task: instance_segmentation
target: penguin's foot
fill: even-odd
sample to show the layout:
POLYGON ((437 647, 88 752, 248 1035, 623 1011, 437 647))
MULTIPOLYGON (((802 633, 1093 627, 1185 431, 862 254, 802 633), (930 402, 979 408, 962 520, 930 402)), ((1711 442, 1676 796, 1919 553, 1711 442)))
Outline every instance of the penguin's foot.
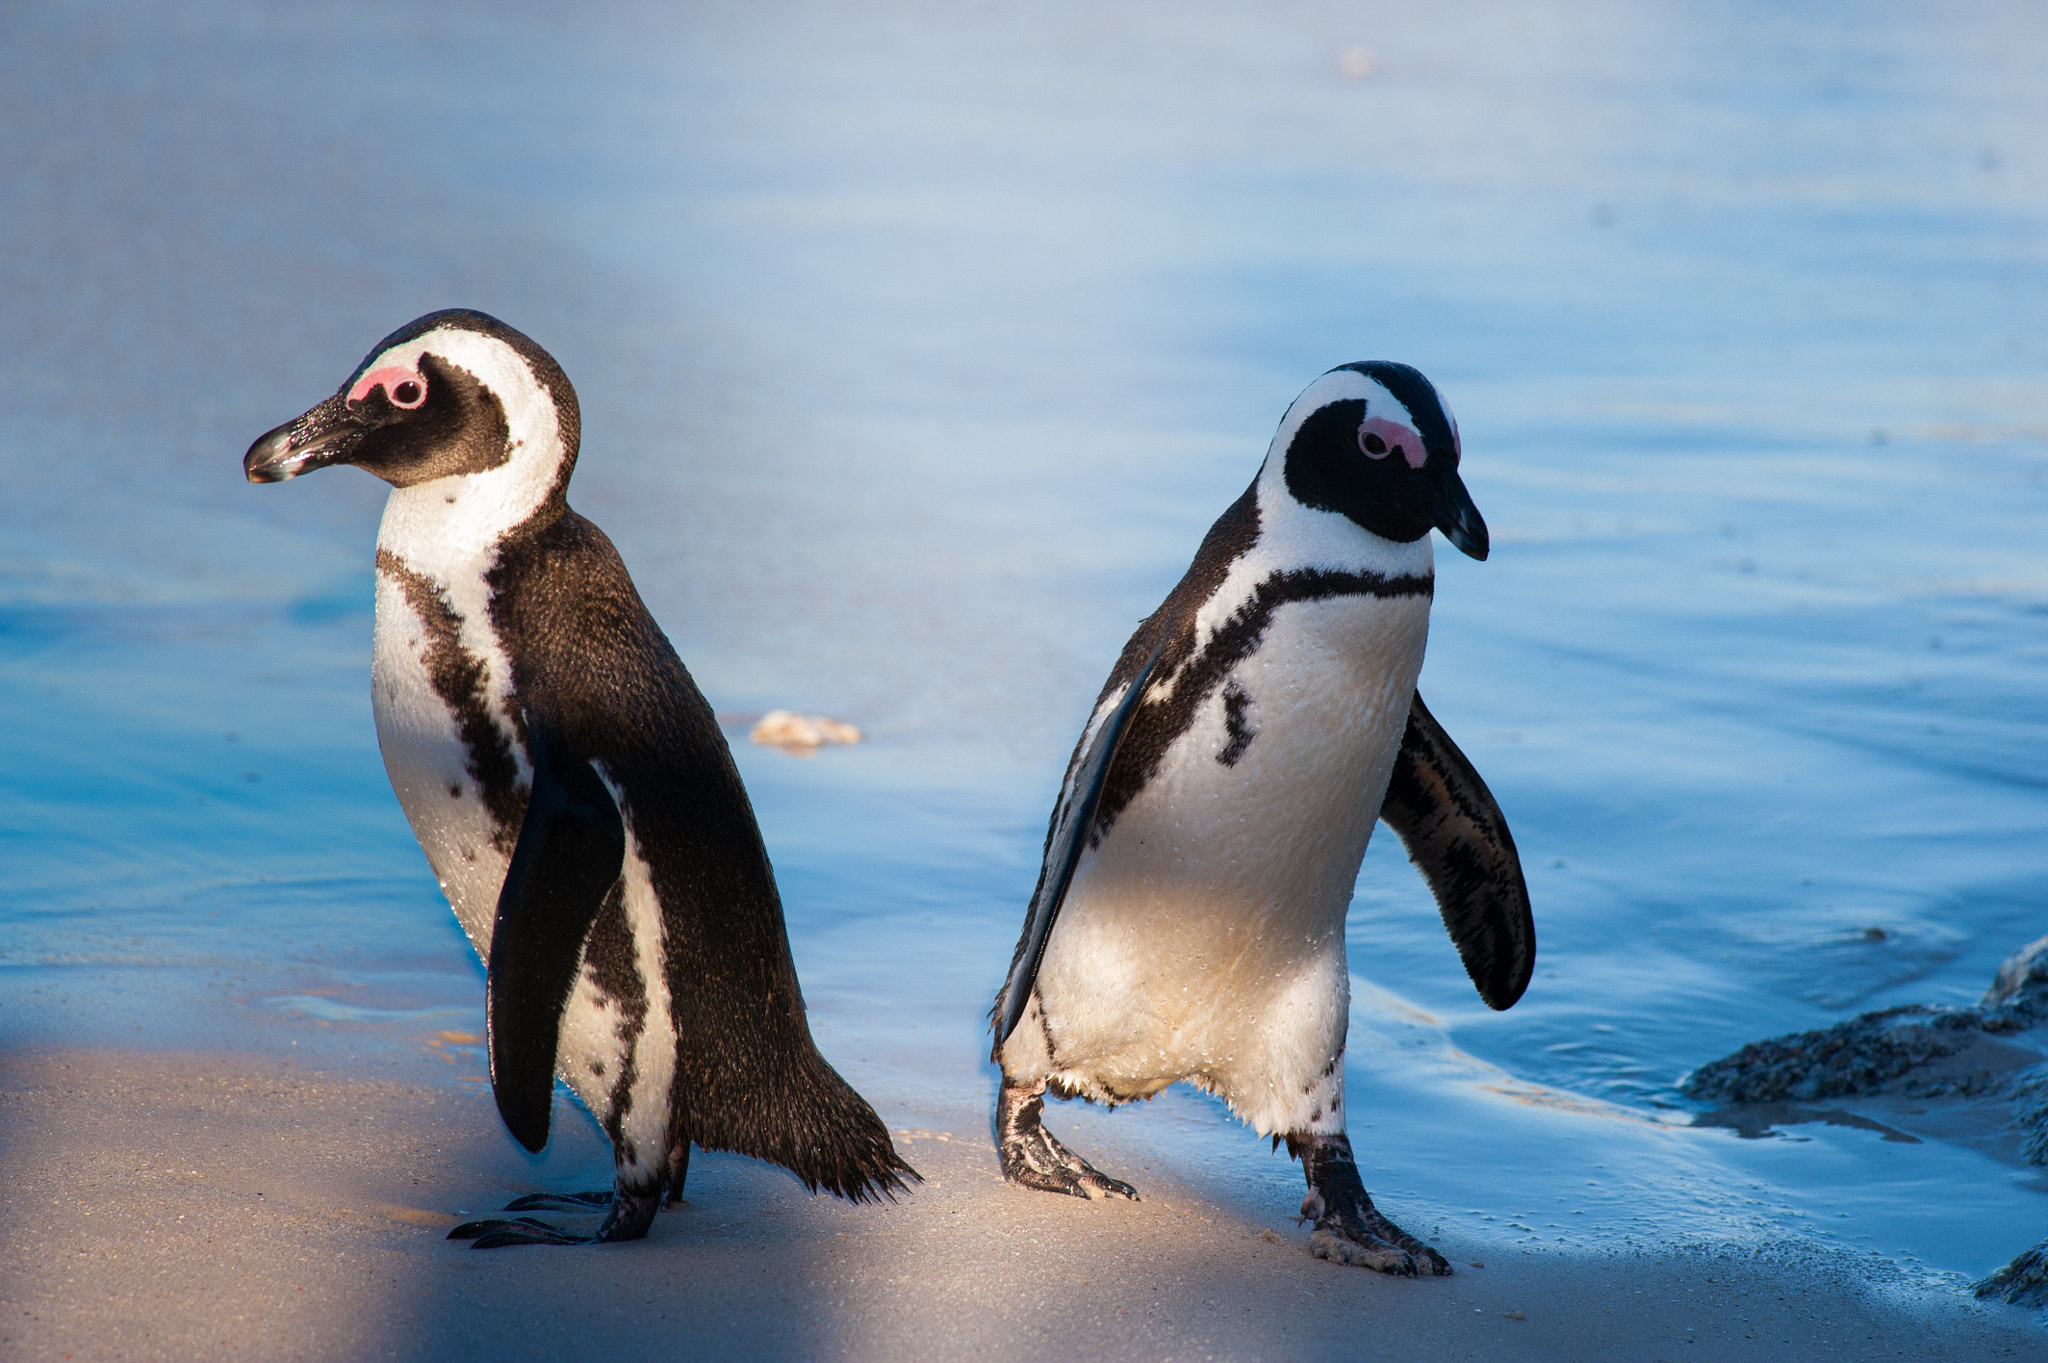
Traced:
POLYGON ((474 1241, 472 1248, 487 1249, 516 1245, 539 1244, 566 1245, 592 1243, 593 1237, 574 1234, 531 1217, 521 1217, 514 1219, 483 1219, 458 1225, 449 1232, 447 1239, 474 1241))
POLYGON ((606 1190, 576 1193, 539 1193, 523 1196, 507 1204, 504 1211, 530 1211, 537 1210, 579 1213, 596 1213, 609 1211, 614 1199, 613 1190, 606 1190))
POLYGON ((1377 1210, 1361 1181, 1347 1135, 1287 1136, 1290 1153, 1301 1160, 1310 1188, 1301 1206, 1301 1219, 1314 1222, 1309 1248, 1315 1257, 1401 1276, 1450 1276, 1452 1266, 1434 1249, 1406 1233, 1377 1210))
MULTIPOLYGON (((528 1243, 592 1243, 593 1237, 576 1236, 528 1217, 512 1219, 491 1219, 465 1223, 451 1232, 448 1238, 477 1240, 476 1249, 528 1243), (530 1238, 544 1232, 547 1238, 530 1238)), ((640 1238, 646 1233, 644 1225, 637 1233, 604 1233, 617 1218, 618 1194, 612 1189, 583 1192, 529 1194, 505 1204, 505 1211, 551 1211, 588 1214, 608 1213, 608 1219, 594 1240, 640 1238)), ((689 1142, 681 1141, 672 1149, 664 1182, 665 1198, 656 1193, 657 1206, 671 1209, 684 1205, 683 1191, 689 1164, 689 1142)), ((627 1225, 636 1214, 629 1211, 627 1225)), ((639 1202, 637 1193, 628 1200, 639 1202)))
MULTIPOLYGON (((1337 1263, 1366 1267, 1397 1276, 1449 1276, 1453 1269, 1436 1251, 1413 1238, 1375 1211, 1361 1222, 1340 1218, 1319 1218, 1310 1236, 1311 1255, 1337 1263)), ((1310 1215, 1306 1199, 1303 1216, 1310 1215)))
POLYGON ((1062 1144, 1042 1126, 1043 1086, 1014 1085, 1006 1079, 1000 1091, 997 1112, 998 1146, 1004 1177, 1024 1187, 1092 1199, 1119 1197, 1137 1201, 1139 1195, 1131 1185, 1101 1173, 1062 1144))
MULTIPOLYGON (((592 1214, 608 1212, 614 1204, 615 1193, 611 1190, 571 1193, 539 1193, 523 1196, 507 1204, 503 1211, 550 1211, 592 1214)), ((680 1186, 670 1185, 662 1205, 664 1209, 674 1209, 685 1204, 680 1186)))
POLYGON ((618 1242, 644 1238, 664 1198, 660 1185, 650 1190, 576 1194, 535 1194, 515 1200, 506 1210, 547 1209, 575 1212, 608 1211, 605 1219, 594 1235, 578 1235, 532 1217, 482 1219, 458 1225, 448 1233, 448 1240, 472 1240, 472 1248, 485 1249, 534 1244, 569 1245, 618 1242))

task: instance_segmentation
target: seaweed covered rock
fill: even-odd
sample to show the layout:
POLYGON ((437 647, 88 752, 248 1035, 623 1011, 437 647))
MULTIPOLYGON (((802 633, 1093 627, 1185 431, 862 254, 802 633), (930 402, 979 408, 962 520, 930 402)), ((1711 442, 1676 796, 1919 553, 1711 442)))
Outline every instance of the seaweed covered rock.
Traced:
POLYGON ((2048 1306, 2048 1239, 2017 1256, 2009 1265, 1973 1285, 1974 1295, 1980 1298, 1996 1298, 2011 1304, 2025 1306, 2048 1306))
POLYGON ((2024 1025, 2031 1026, 2048 1016, 2048 936, 2044 936, 2014 951, 2001 966, 1979 1007, 1988 1012, 2000 1012, 2014 1019, 2024 1019, 2024 1025))
POLYGON ((1974 1007, 1906 1006, 1874 1011, 1826 1028, 1750 1043, 1736 1053, 1700 1067, 1684 1080, 1680 1091, 1694 1100, 1721 1103, 1762 1103, 1879 1094, 1917 1098, 1990 1096, 2017 1099, 2027 1160, 2048 1164, 2048 1069, 2038 1048, 2012 1044, 2014 1037, 2048 1020, 2048 936, 2017 949, 2002 965, 1985 997, 1974 1007))
POLYGON ((1910 1006, 1870 1013, 1832 1027, 1749 1043, 1735 1053, 1697 1069, 1684 1081, 1682 1092, 1701 1101, 1757 1103, 1790 1099, 1805 1100, 1877 1092, 1884 1084, 1934 1060, 1963 1050, 1978 1028, 1977 1011, 1910 1006))
MULTIPOLYGON (((1848 1112, 1788 1108, 1789 1101, 1875 1095, 1909 1098, 1987 1098, 2011 1102, 2023 1160, 2048 1166, 2048 1059, 2039 1040, 2023 1036, 2048 1020, 2048 935, 2015 950, 2001 965, 1985 996, 1974 1007, 1904 1006, 1874 1011, 1829 1027, 1752 1043, 1691 1073, 1680 1086, 1686 1097, 1729 1106, 1695 1117, 1696 1122, 1758 1136, 1776 1122, 1821 1120, 1890 1132, 1885 1124, 1848 1112)), ((2028 1307, 2048 1306, 2048 1240, 2043 1240, 1973 1287, 1976 1296, 2028 1307)), ((1886 1139, 1912 1137, 1892 1131, 1886 1139)))

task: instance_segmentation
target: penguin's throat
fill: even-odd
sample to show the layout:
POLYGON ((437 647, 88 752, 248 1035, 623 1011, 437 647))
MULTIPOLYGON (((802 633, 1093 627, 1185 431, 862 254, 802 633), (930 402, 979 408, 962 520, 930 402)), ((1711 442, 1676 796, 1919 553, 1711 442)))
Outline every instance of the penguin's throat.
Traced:
POLYGON ((1247 574, 1283 568, 1320 568, 1334 571, 1375 572, 1389 577, 1433 575, 1433 546, 1427 526, 1415 540, 1392 540, 1375 533, 1342 512, 1303 505, 1288 492, 1276 461, 1270 461, 1260 476, 1259 495, 1262 530, 1259 545, 1242 566, 1247 574))
POLYGON ((379 532, 378 547, 397 554, 418 569, 446 581, 461 576, 482 576, 491 567, 508 538, 550 525, 568 510, 557 486, 531 476, 517 477, 518 470, 511 466, 475 474, 455 475, 409 488, 395 488, 388 497, 379 532))

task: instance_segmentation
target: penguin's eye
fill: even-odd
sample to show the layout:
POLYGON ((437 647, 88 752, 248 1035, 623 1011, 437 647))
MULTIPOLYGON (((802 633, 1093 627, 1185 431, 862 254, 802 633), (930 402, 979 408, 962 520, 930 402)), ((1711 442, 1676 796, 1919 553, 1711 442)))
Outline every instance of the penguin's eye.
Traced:
POLYGON ((1414 429, 1399 422, 1380 417, 1368 417, 1358 427, 1357 442, 1362 452, 1371 459, 1380 460, 1390 455, 1399 457, 1412 469, 1420 469, 1428 460, 1420 437, 1414 429))
POLYGON ((391 404, 402 409, 415 409, 422 405, 427 395, 427 383, 424 377, 409 366, 393 365, 376 369, 362 375, 348 392, 346 400, 352 404, 366 400, 372 393, 381 389, 391 404))

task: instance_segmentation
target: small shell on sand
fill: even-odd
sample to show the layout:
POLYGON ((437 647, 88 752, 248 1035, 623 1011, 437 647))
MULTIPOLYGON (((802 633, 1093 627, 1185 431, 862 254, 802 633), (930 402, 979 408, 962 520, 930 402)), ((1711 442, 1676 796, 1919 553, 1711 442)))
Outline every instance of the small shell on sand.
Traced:
POLYGON ((861 731, 853 725, 821 716, 805 716, 782 708, 765 714, 750 730, 750 740, 759 745, 776 747, 788 752, 810 755, 823 744, 858 744, 862 739, 861 731))

